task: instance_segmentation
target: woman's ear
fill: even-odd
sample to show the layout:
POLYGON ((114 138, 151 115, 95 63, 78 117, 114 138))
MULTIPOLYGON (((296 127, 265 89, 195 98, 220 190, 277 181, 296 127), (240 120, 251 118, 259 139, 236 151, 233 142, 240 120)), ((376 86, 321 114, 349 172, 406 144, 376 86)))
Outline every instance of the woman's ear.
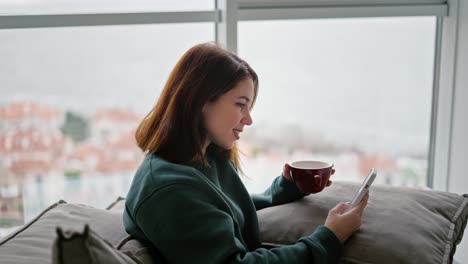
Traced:
POLYGON ((202 114, 205 114, 208 110, 210 106, 210 102, 206 102, 206 104, 205 102, 202 108, 202 112, 201 110, 202 114))
POLYGON ((205 114, 206 110, 207 104, 205 103, 202 108, 202 112, 201 110, 202 114, 205 114))

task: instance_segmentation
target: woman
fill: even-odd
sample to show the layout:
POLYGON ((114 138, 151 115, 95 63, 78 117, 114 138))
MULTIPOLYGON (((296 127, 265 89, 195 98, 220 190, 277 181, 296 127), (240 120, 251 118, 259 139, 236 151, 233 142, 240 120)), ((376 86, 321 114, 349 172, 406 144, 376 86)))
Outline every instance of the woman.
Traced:
POLYGON ((261 247, 256 210, 293 201, 305 197, 289 178, 289 164, 284 166, 282 175, 276 178, 269 189, 261 195, 249 195, 238 175, 240 170, 238 153, 235 144, 243 130, 253 122, 250 113, 257 96, 258 86, 258 77, 249 65, 234 54, 212 44, 200 44, 187 51, 174 68, 156 105, 141 123, 136 132, 136 139, 139 146, 147 155, 137 171, 128 194, 123 219, 126 231, 138 239, 153 246, 159 263, 335 263, 341 255, 342 243, 360 226, 362 212, 367 202, 368 197, 357 207, 344 214, 347 204, 341 203, 331 210, 324 225, 317 228, 313 234, 302 238, 294 245, 267 249, 261 247))

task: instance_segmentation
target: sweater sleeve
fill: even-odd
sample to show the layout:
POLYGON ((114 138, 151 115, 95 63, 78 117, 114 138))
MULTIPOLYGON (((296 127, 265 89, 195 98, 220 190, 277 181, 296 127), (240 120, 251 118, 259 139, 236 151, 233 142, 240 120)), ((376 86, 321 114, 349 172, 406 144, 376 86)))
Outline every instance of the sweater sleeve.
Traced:
POLYGON ((265 263, 273 264, 278 263, 334 263, 340 254, 341 244, 334 234, 325 227, 320 227, 311 235, 300 239, 296 244, 269 249, 260 248, 249 250, 242 244, 239 226, 222 205, 217 203, 207 194, 190 185, 186 186, 182 184, 175 184, 161 188, 149 196, 137 209, 135 213, 136 222, 145 235, 169 263, 254 263, 258 264, 265 263))
POLYGON ((251 197, 254 203, 256 210, 259 210, 264 208, 278 205, 288 203, 306 196, 306 194, 301 193, 294 183, 286 181, 281 175, 276 177, 269 188, 261 194, 252 194, 251 197))

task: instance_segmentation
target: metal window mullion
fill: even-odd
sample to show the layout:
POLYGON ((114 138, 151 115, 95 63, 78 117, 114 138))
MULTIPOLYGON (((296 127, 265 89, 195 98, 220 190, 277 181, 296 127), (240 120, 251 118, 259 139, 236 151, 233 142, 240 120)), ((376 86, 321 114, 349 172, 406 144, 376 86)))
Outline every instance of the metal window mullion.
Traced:
POLYGON ((237 54, 237 44, 238 34, 237 30, 238 18, 238 5, 237 0, 216 0, 216 9, 220 11, 220 20, 216 23, 215 34, 217 43, 229 50, 237 54))
POLYGON ((220 20, 220 15, 216 9, 211 11, 170 12, 116 13, 92 14, 55 14, 33 15, 0 15, 0 29, 29 28, 55 27, 97 26, 118 25, 153 24, 170 23, 182 23, 205 22, 216 22, 220 20))
POLYGON ((448 191, 451 171, 450 170, 450 159, 452 144, 453 122, 454 111, 453 107, 454 101, 455 72, 456 68, 458 24, 458 0, 449 1, 450 7, 450 12, 448 17, 442 17, 442 24, 440 50, 440 58, 438 67, 439 71, 438 80, 437 106, 435 110, 435 117, 436 121, 433 142, 433 156, 431 161, 433 164, 433 188, 437 190, 448 191))
POLYGON ((427 187, 434 188, 435 147, 436 143, 437 127, 437 113, 439 97, 440 83, 440 68, 441 50, 443 21, 443 17, 437 17, 436 23, 435 42, 434 62, 433 69, 433 82, 431 114, 430 130, 429 147, 428 159, 427 178, 427 187))
POLYGON ((395 6, 410 5, 426 5, 443 4, 447 2, 446 0, 238 0, 239 6, 241 8, 269 8, 292 7, 312 7, 335 6, 383 6, 381 5, 387 6, 391 5, 395 6))
POLYGON ((243 21, 260 20, 273 20, 278 19, 282 20, 289 19, 306 19, 329 18, 376 17, 401 16, 444 16, 448 15, 448 6, 445 4, 440 4, 438 5, 415 5, 393 6, 386 6, 382 5, 378 6, 344 6, 312 7, 292 7, 270 8, 240 8, 238 14, 239 20, 243 21))

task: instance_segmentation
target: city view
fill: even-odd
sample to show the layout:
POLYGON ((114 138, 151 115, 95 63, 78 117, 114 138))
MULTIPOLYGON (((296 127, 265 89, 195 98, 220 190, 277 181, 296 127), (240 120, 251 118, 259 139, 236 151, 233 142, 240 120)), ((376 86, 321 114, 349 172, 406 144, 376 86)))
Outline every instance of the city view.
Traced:
MULTIPOLYGON (((125 196, 135 171, 143 156, 136 145, 133 134, 142 117, 125 109, 98 110, 91 115, 60 109, 50 105, 35 101, 12 101, 0 106, 0 206, 0 226, 5 234, 12 227, 18 226, 31 219, 51 204, 61 199, 103 208, 109 204, 119 196, 125 196)), ((249 127, 239 143, 239 147, 242 153, 242 164, 246 175, 242 178, 250 192, 257 193, 268 187, 273 178, 281 174, 283 163, 305 159, 324 160, 335 164, 336 173, 332 180, 361 181, 371 167, 379 168, 378 183, 409 186, 425 186, 427 163, 426 158, 405 156, 395 157, 384 153, 368 154, 355 147, 341 147, 331 142, 323 141, 319 134, 305 139, 297 136, 306 132, 299 127, 287 128, 288 134, 276 133, 277 137, 260 132, 269 129, 260 125, 249 127)))

